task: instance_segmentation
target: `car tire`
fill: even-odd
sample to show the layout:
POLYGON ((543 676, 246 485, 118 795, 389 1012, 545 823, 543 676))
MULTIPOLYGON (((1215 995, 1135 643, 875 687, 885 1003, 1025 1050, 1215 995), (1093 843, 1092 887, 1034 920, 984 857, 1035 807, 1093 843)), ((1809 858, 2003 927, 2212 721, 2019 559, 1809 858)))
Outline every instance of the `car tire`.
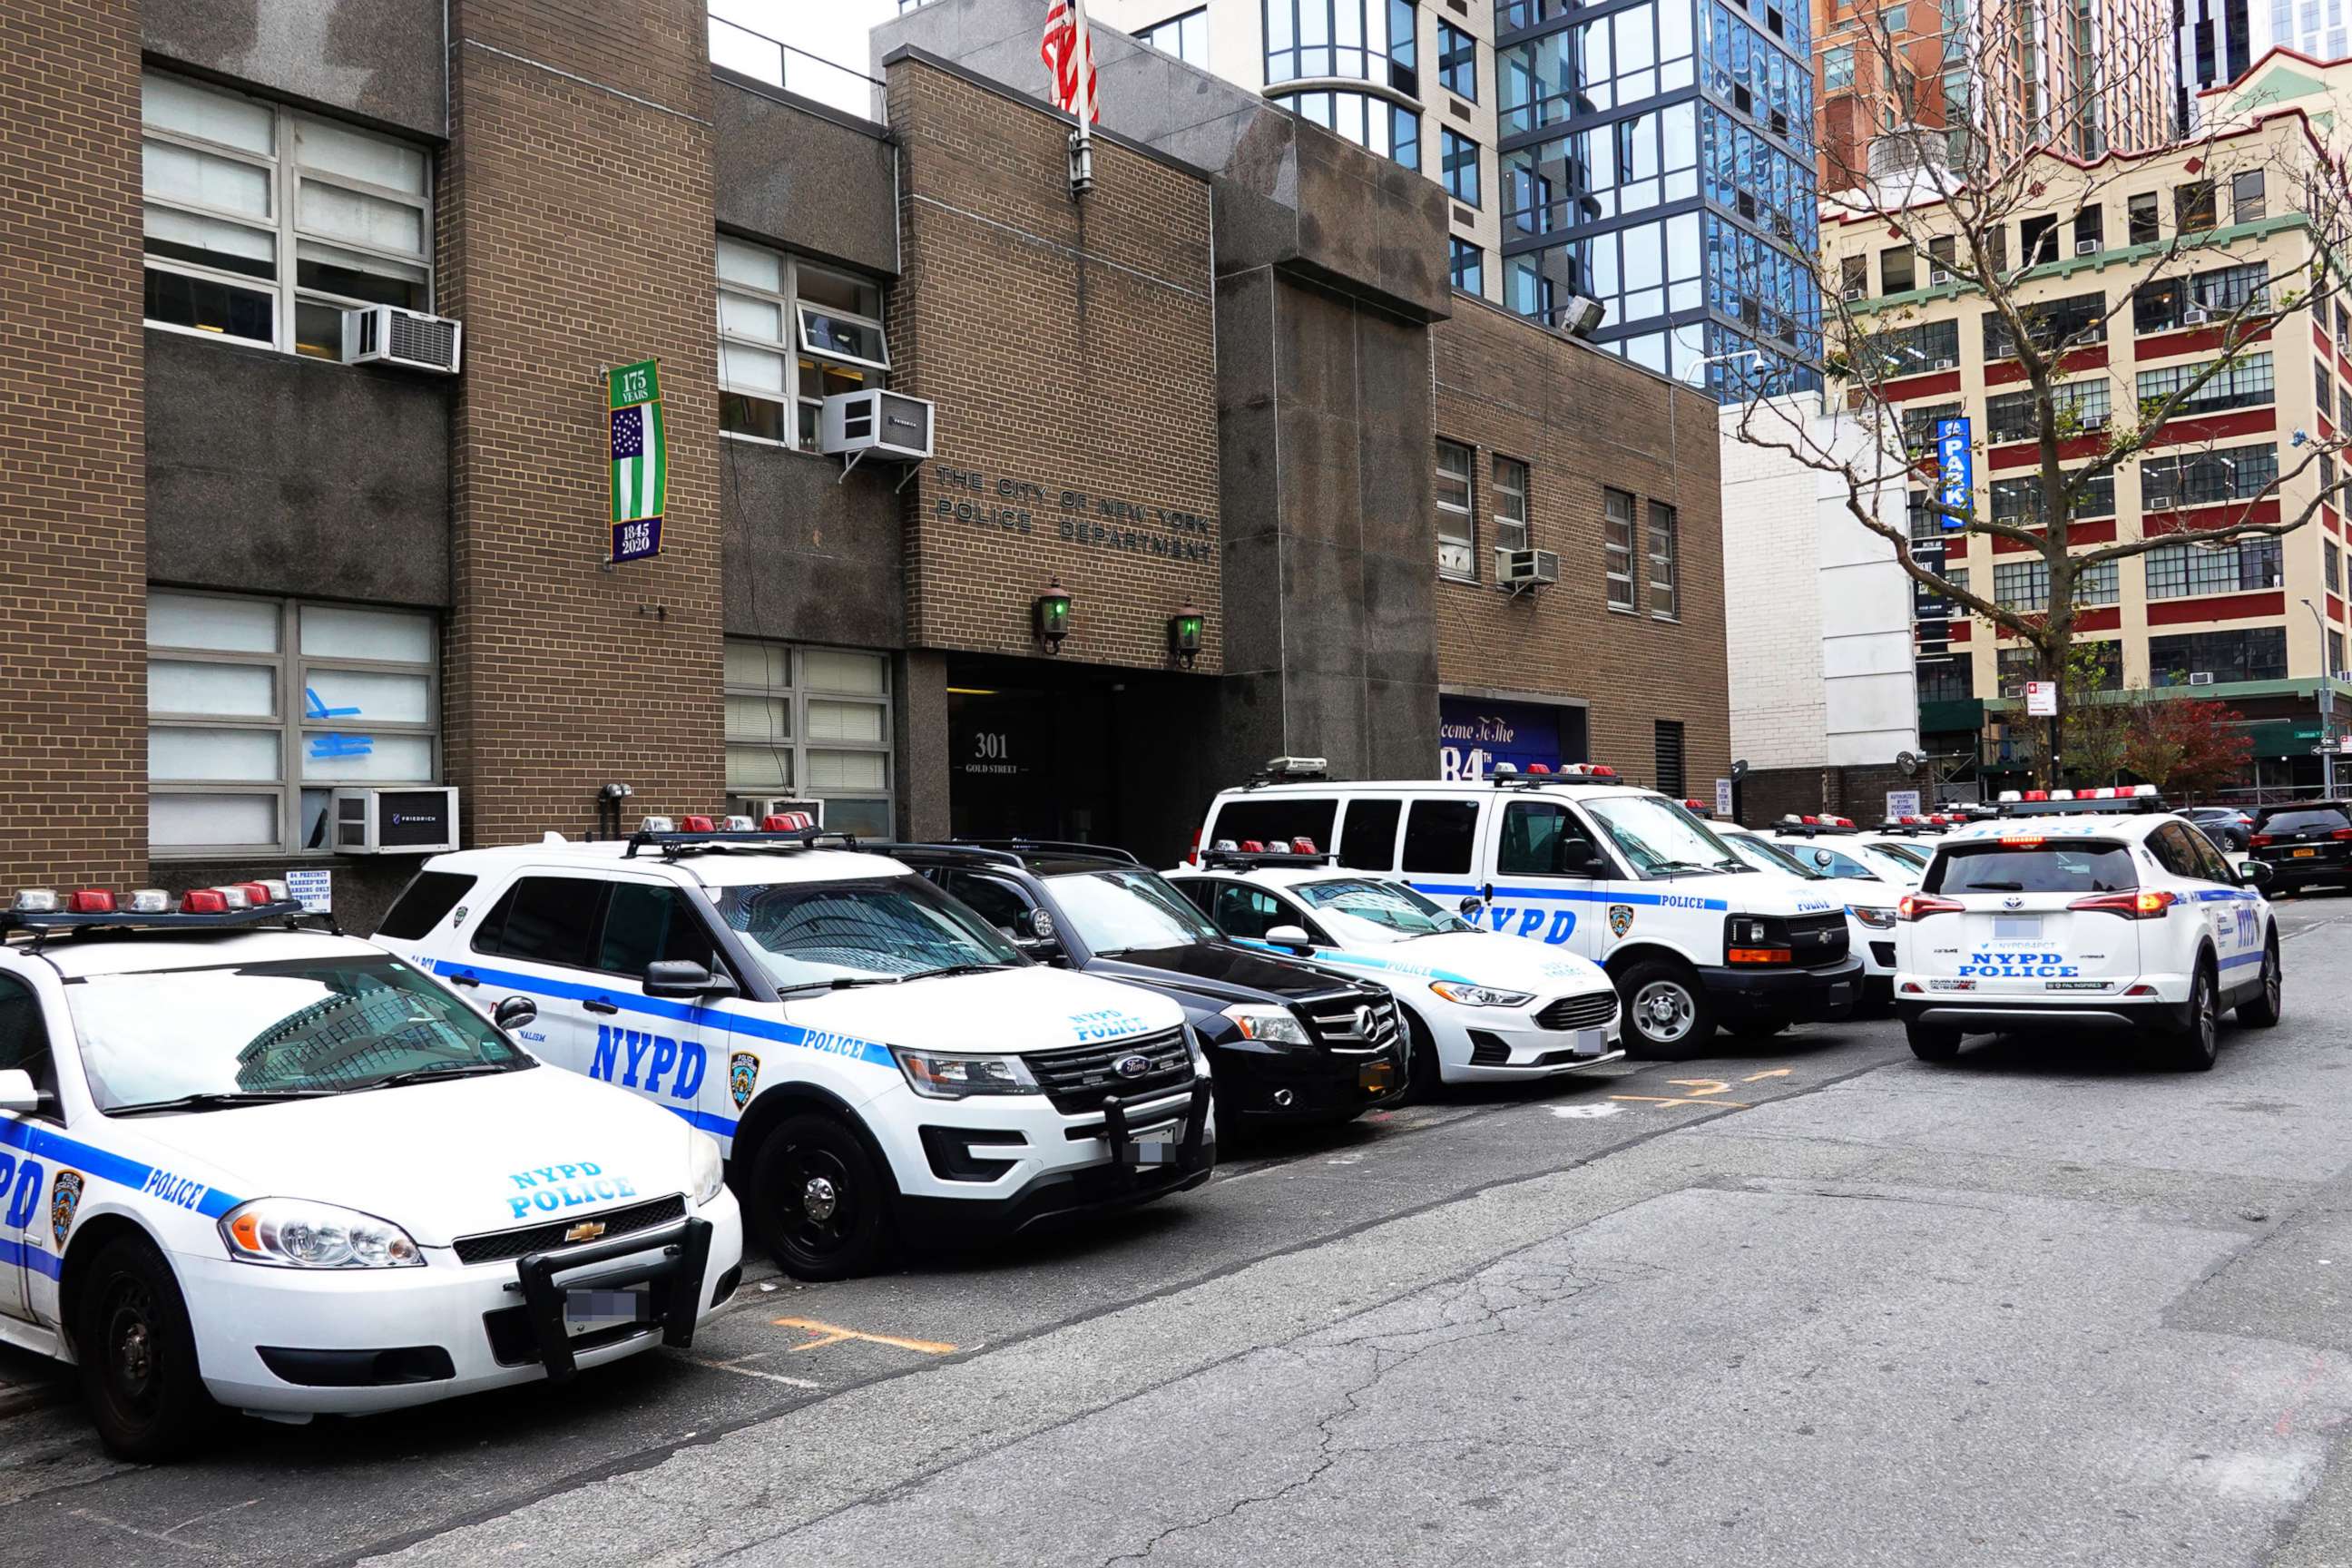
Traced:
POLYGON ((2218 985, 2210 961, 2200 959, 2192 983, 2187 1026, 2171 1033, 2169 1058, 2177 1070, 2196 1072, 2210 1070, 2218 1058, 2219 1003, 2218 985))
POLYGON ((1431 1030, 1413 1012, 1401 1007, 1409 1038, 1409 1054, 1407 1068, 1409 1089, 1403 1102, 1418 1104, 1431 1103, 1439 1098, 1443 1086, 1442 1066, 1431 1030))
POLYGON ((1703 1045, 1712 1035, 1716 1023, 1713 1000, 1688 968, 1667 960, 1651 959, 1633 963, 1617 979, 1623 1007, 1622 1037, 1630 1056, 1672 1056, 1703 1045))
POLYGON ((79 1377, 90 1415, 104 1446, 121 1459, 157 1464, 184 1457, 198 1447, 219 1420, 221 1412, 205 1389, 184 1297, 164 1255, 142 1235, 125 1235, 104 1244, 77 1281, 78 1305, 74 1334, 79 1377))
POLYGON ((752 1232, 782 1268, 797 1279, 814 1281, 838 1280, 874 1271, 888 1253, 890 1186, 857 1136, 838 1120, 821 1113, 791 1115, 766 1137, 754 1159, 748 1207, 752 1232))
POLYGON ((2274 1026, 2280 1022, 2283 1010, 2283 974, 2275 933, 2267 941, 2263 957, 2261 979, 2253 997, 2237 1005, 2234 1016, 2238 1022, 2250 1026, 2266 1028, 2274 1026))
POLYGON ((1914 1022, 1906 1024, 1906 1041, 1915 1058, 1924 1062, 1947 1063, 1955 1059, 1962 1050, 1964 1037, 1960 1030, 1952 1027, 1914 1022))

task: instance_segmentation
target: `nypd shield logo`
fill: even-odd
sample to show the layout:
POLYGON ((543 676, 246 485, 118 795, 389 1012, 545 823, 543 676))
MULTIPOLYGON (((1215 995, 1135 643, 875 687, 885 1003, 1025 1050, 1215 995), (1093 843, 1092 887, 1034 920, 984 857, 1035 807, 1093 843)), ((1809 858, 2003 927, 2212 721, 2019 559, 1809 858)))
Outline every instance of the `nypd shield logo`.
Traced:
POLYGON ((761 1063, 756 1056, 747 1052, 737 1052, 731 1056, 729 1079, 730 1098, 739 1110, 748 1105, 755 1091, 761 1063))
POLYGON ((86 1181, 80 1173, 68 1170, 60 1170, 56 1176, 50 1205, 50 1224, 55 1244, 59 1249, 63 1248, 74 1219, 86 1181))
POLYGON ((1610 905, 1608 910, 1608 923, 1612 935, 1622 938, 1629 931, 1634 921, 1634 910, 1629 905, 1610 905))

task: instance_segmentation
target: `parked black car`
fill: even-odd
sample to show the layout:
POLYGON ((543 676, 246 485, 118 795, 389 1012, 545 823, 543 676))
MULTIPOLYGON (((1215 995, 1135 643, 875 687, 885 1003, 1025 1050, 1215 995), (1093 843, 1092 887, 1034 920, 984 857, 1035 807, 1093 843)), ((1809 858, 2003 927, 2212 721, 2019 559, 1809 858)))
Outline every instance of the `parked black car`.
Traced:
POLYGON ((2273 875, 2267 890, 2274 893, 2291 891, 2326 882, 2352 889, 2352 801, 2298 801, 2256 807, 2250 844, 2250 857, 2272 866, 2273 875))
POLYGON ((2248 813, 2237 807, 2221 806, 2194 806, 2181 809, 2178 814, 2198 827, 2220 847, 2226 851, 2242 852, 2249 850, 2253 819, 2248 813))
POLYGON ((1319 965, 1275 957, 1232 942, 1175 889, 1129 854, 1097 846, 1010 841, 986 844, 860 844, 904 862, 1003 930, 1032 958, 1144 987, 1180 1003, 1210 1057, 1219 1119, 1227 1131, 1244 1122, 1341 1121, 1402 1099, 1408 1089, 1407 1044, 1390 993, 1319 965))

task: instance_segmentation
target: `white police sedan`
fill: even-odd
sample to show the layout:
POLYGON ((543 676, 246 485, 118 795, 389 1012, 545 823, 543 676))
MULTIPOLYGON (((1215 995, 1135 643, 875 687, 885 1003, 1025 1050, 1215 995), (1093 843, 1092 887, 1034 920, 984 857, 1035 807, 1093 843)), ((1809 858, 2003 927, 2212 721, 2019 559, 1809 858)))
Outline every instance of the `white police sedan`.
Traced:
POLYGON ((740 1224, 709 1136, 627 1094, 541 1065, 503 1032, 530 1022, 528 1002, 503 1007, 495 1025, 412 964, 357 941, 302 928, 280 885, 256 883, 166 895, 19 893, 0 962, 0 1342, 75 1363, 99 1434, 118 1455, 148 1461, 186 1453, 223 1405, 280 1420, 383 1410, 572 1372, 690 1337, 740 1279, 740 1224))

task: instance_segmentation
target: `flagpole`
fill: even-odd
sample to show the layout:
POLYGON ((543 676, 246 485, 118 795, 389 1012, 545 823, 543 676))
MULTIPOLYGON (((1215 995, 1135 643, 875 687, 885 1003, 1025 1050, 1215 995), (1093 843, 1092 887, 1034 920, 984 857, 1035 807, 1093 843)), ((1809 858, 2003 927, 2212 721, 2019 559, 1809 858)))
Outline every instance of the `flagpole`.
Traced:
POLYGON ((1091 126, 1094 117, 1094 77, 1089 26, 1085 0, 1070 0, 1076 34, 1076 89, 1075 95, 1076 128, 1071 140, 1070 179, 1074 195, 1082 195, 1092 188, 1091 126))

